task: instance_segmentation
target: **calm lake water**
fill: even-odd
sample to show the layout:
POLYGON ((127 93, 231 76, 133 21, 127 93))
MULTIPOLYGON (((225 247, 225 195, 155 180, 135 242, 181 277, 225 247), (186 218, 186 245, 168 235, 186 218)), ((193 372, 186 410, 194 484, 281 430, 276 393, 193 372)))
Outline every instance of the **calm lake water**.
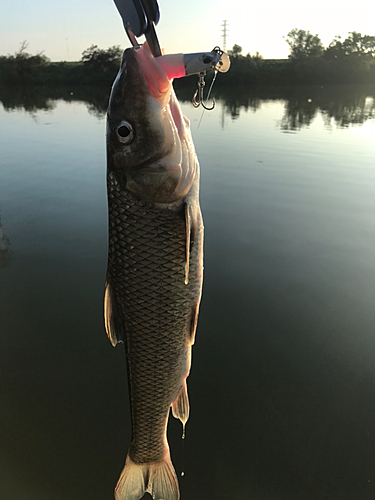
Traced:
MULTIPOLYGON (((375 498, 375 187, 375 89, 338 88, 237 90, 217 101, 216 109, 203 115, 188 102, 181 104, 190 121, 201 166, 201 203, 205 224, 205 267, 204 290, 189 385, 191 413, 183 443, 180 422, 170 419, 169 438, 173 461, 180 479, 181 500, 369 500, 375 498)), ((111 346, 104 332, 102 306, 106 265, 107 221, 105 174, 105 107, 107 92, 97 97, 83 89, 49 96, 4 92, 0 109, 0 409, 0 499, 8 500, 110 500, 131 439, 124 350, 111 346)))

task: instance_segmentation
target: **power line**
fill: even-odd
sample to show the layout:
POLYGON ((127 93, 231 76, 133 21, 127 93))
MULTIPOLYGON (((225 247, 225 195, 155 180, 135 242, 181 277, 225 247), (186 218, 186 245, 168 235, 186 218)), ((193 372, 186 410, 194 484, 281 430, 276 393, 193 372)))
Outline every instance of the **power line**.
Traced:
POLYGON ((221 30, 223 34, 222 33, 223 43, 223 50, 225 53, 226 49, 227 35, 228 27, 227 20, 224 20, 221 26, 222 26, 222 30, 221 30))

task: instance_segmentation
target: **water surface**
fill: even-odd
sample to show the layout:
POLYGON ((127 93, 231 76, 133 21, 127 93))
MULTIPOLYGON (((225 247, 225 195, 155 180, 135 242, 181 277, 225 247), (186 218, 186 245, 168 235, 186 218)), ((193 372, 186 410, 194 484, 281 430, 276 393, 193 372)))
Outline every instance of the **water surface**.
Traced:
MULTIPOLYGON (((374 89, 334 88, 240 90, 220 97, 215 110, 202 116, 188 101, 181 104, 190 121, 201 166, 201 200, 206 232, 204 290, 189 385, 191 413, 183 443, 180 423, 171 418, 169 432, 172 457, 180 479, 182 500, 317 500, 373 500, 375 493, 375 338, 374 334, 375 246, 374 89)), ((9 500, 109 500, 123 464, 130 437, 125 361, 122 347, 113 349, 106 337, 101 314, 106 263, 107 225, 105 174, 105 106, 107 95, 66 89, 58 96, 3 92, 0 113, 0 402, 0 497, 9 500)))

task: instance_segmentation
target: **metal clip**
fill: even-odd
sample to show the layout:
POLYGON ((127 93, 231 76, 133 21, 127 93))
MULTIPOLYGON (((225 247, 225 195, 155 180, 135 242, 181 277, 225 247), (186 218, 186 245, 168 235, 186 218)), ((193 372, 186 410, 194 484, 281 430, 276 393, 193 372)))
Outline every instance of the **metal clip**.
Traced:
POLYGON ((157 0, 114 0, 117 8, 122 18, 125 29, 131 43, 134 47, 138 45, 136 37, 144 35, 149 44, 151 51, 155 57, 161 56, 161 52, 159 43, 155 29, 155 26, 158 22, 160 18, 160 14, 157 0))
POLYGON ((205 84, 204 77, 206 73, 204 72, 200 72, 199 74, 198 87, 193 97, 192 101, 193 107, 198 108, 201 104, 204 109, 209 110, 210 110, 214 109, 215 105, 215 101, 213 98, 213 103, 211 107, 206 106, 204 103, 203 93, 205 84), (199 98, 197 102, 196 98, 199 93, 199 98))

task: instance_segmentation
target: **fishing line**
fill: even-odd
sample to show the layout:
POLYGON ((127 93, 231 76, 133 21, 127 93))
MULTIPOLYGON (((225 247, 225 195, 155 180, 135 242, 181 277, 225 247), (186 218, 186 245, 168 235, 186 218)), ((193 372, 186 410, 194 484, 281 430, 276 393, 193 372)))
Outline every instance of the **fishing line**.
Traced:
MULTIPOLYGON (((215 69, 214 73, 214 77, 209 88, 208 94, 205 101, 206 103, 208 99, 209 99, 212 89, 214 82, 215 82, 218 71, 218 70, 215 69)), ((200 120, 198 124, 197 129, 199 128, 202 121, 205 110, 205 108, 203 108, 203 109, 200 120)))
POLYGON ((186 437, 185 430, 185 425, 183 426, 182 443, 182 455, 181 466, 182 464, 181 471, 181 475, 182 477, 185 476, 185 435, 186 437))

